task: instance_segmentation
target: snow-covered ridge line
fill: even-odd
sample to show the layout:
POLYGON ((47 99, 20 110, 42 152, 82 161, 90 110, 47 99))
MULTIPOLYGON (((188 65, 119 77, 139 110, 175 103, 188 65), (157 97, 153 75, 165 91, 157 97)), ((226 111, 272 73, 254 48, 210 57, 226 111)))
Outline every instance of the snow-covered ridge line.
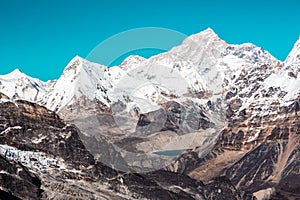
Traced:
POLYGON ((15 70, 8 74, 4 75, 0 75, 0 92, 8 96, 11 100, 18 99, 22 99, 34 102, 36 102, 43 96, 48 92, 48 88, 51 86, 52 82, 48 81, 49 82, 44 82, 36 78, 33 78, 23 73, 18 69, 15 69, 15 70))
MULTIPOLYGON (((114 89, 119 81, 133 69, 146 65, 157 64, 176 69, 187 81, 191 90, 196 93, 205 90, 211 90, 218 94, 223 83, 223 79, 227 76, 237 77, 241 74, 243 70, 249 70, 257 65, 261 65, 266 64, 272 66, 279 65, 283 65, 287 68, 295 68, 300 63, 299 59, 300 51, 300 40, 297 41, 293 49, 284 63, 283 63, 261 48, 249 43, 231 45, 220 39, 212 29, 208 28, 202 32, 192 35, 184 40, 182 44, 173 48, 168 52, 156 55, 148 59, 138 56, 130 56, 123 61, 119 66, 109 68, 106 66, 91 62, 79 56, 75 56, 66 67, 58 80, 50 82, 44 82, 26 75, 17 69, 6 75, 0 76, 0 92, 4 93, 12 99, 23 99, 41 104, 52 110, 59 112, 64 108, 79 101, 92 101, 97 100, 108 107, 113 100, 110 94, 114 89)), ((273 72, 281 76, 285 72, 273 72)))

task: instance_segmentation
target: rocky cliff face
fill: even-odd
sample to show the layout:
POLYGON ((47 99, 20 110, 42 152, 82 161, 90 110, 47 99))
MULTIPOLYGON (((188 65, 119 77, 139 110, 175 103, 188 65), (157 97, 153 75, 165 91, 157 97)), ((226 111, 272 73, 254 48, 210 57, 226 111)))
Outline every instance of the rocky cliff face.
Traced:
POLYGON ((42 197, 42 193, 44 192, 41 188, 41 182, 39 178, 35 174, 31 172, 25 167, 21 164, 13 161, 7 160, 6 155, 2 156, 1 154, 0 159, 0 166, 1 172, 0 176, 1 183, 0 181, 1 186, 0 195, 1 199, 20 199, 24 197, 28 199, 39 199, 42 197))
POLYGON ((228 179, 224 178, 217 179, 206 185, 185 175, 160 170, 155 172, 138 174, 117 171, 97 161, 94 157, 85 147, 80 138, 80 130, 73 126, 65 124, 58 115, 42 106, 25 101, 11 101, 2 94, 3 100, 0 104, 0 133, 1 143, 0 147, 1 187, 0 193, 2 198, 11 199, 120 199, 203 199, 212 198, 218 195, 222 199, 241 199, 244 194, 237 190, 235 188, 228 179))

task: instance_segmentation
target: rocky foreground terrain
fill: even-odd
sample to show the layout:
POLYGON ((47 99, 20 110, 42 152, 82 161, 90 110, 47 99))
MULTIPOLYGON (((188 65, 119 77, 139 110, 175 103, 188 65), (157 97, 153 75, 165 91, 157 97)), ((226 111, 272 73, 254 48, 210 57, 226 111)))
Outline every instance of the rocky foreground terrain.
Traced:
POLYGON ((9 101, 7 96, 1 94, 1 100, 5 100, 0 105, 0 125, 1 139, 0 152, 1 150, 0 163, 1 170, 0 177, 1 191, 0 195, 2 199, 242 199, 240 198, 253 199, 252 195, 243 193, 237 190, 225 176, 219 177, 206 184, 182 174, 160 170, 154 172, 144 173, 126 173, 118 171, 106 166, 94 159, 93 155, 87 151, 80 138, 80 132, 75 126, 65 124, 58 115, 42 106, 22 100, 18 100, 13 102, 9 101))
POLYGON ((300 159, 299 155, 300 147, 299 139, 300 121, 300 80, 298 76, 300 65, 300 39, 296 42, 290 54, 284 62, 279 61, 267 52, 252 44, 231 45, 220 39, 210 28, 185 39, 182 44, 165 53, 147 59, 137 56, 130 56, 119 66, 109 68, 86 60, 77 56, 71 60, 58 80, 45 82, 30 77, 17 70, 7 75, 0 76, 0 187, 0 198, 5 199, 253 199, 300 199, 300 159))

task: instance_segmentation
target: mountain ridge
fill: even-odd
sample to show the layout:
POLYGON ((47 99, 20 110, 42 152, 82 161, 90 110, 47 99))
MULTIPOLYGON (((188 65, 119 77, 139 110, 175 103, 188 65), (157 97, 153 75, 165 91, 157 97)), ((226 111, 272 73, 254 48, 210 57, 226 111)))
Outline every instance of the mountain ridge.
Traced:
MULTIPOLYGON (((202 33, 205 33, 210 32, 217 36, 220 39, 218 35, 217 34, 212 28, 209 27, 205 29, 204 30, 194 34, 193 34, 188 37, 194 37, 202 33)), ((231 45, 249 45, 253 45, 257 47, 262 48, 250 42, 245 42, 243 43, 238 44, 236 43, 231 45)), ((74 55, 74 56, 69 62, 69 64, 71 60, 75 58, 80 58, 85 59, 85 58, 79 55, 74 55)), ((300 43, 300 34, 298 38, 296 41, 295 41, 293 46, 294 46, 298 43, 300 43)), ((143 58, 142 56, 135 55, 131 55, 124 59, 124 61, 131 57, 132 56, 137 56, 143 58)), ((283 61, 281 61, 275 57, 278 61, 283 62, 287 61, 286 60, 289 55, 287 55, 285 60, 283 61)), ((20 71, 18 68, 15 68, 14 70, 6 74, 1 75, 7 75, 17 69, 20 71)), ((48 81, 54 81, 58 79, 56 79, 50 80, 50 78, 48 81)), ((292 47, 289 53, 290 54, 292 50, 293 47, 292 47)), ((152 55, 155 56, 160 55, 158 54, 156 55, 152 55)), ((100 65, 102 64, 100 63, 96 63, 100 65)), ((187 39, 186 37, 184 40, 187 39)), ((224 40, 221 39, 223 42, 224 40)), ((37 78, 38 80, 38 77, 34 77, 37 78)), ((46 82, 48 82, 47 81, 43 81, 46 82)), ((110 68, 109 66, 108 68, 110 68)), ((22 73, 24 73, 23 71, 22 73)))
MULTIPOLYGON (((129 66, 138 66, 142 63, 153 62, 158 63, 164 65, 170 65, 175 61, 172 61, 176 56, 182 57, 188 56, 188 62, 192 61, 196 68, 195 70, 199 71, 199 68, 197 66, 199 62, 203 62, 203 58, 205 59, 206 55, 205 52, 207 52, 211 45, 214 49, 216 46, 214 45, 221 45, 220 48, 222 49, 219 54, 224 50, 225 46, 229 46, 225 41, 221 40, 218 36, 211 28, 207 28, 206 30, 190 36, 185 39, 181 45, 177 47, 173 47, 169 52, 155 55, 148 59, 142 59, 142 57, 138 57, 130 56, 123 61, 119 67, 113 67, 109 68, 100 64, 90 62, 79 56, 78 55, 73 58, 65 68, 60 79, 73 61, 78 60, 83 63, 88 63, 85 65, 96 65, 100 68, 104 68, 117 76, 121 77, 124 76, 124 67, 124 62, 132 61, 134 57, 135 60, 129 66), (201 54, 201 52, 205 53, 200 57, 195 55, 201 54), (192 51, 188 49, 194 46, 192 51), (171 61, 169 63, 168 59, 171 61), (123 69, 122 71, 119 68, 123 69)), ((230 45, 234 48, 251 49, 255 49, 262 49, 250 43, 246 43, 239 45, 230 45)), ((102 102, 107 105, 109 104, 107 100, 99 97, 102 102)), ((46 104, 50 109, 54 110, 57 106, 46 104)), ((39 101, 45 103, 46 100, 40 97, 35 101, 39 101)), ((52 91, 56 84, 54 83, 51 88, 47 88, 48 91, 52 91)), ((84 95, 89 96, 89 99, 93 99, 92 98, 89 93, 84 95)), ((27 100, 32 100, 32 97, 27 97, 27 100)), ((202 88, 194 88, 196 91, 202 88)), ((281 62, 273 57, 271 58, 277 60, 275 61, 281 62)), ((231 65, 229 60, 224 61, 227 62, 231 65)), ((202 79, 198 75, 197 79, 202 79)), ((212 63, 210 65, 214 65, 217 63, 212 63)), ((58 78, 55 82, 59 82, 58 78)), ((62 108, 57 108, 58 111, 62 108)), ((239 67, 239 64, 235 65, 239 67)), ((109 88, 105 88, 106 91, 109 88)), ((268 55, 270 58, 271 54, 268 55)), ((24 98, 24 95, 21 97, 24 98)))

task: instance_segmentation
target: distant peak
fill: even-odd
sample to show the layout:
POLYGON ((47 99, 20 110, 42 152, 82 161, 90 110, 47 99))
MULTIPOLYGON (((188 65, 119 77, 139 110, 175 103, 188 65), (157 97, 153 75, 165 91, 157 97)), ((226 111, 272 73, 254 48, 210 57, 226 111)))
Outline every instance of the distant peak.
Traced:
POLYGON ((219 36, 215 33, 213 29, 209 28, 206 29, 198 33, 192 35, 188 37, 184 40, 182 44, 184 45, 193 46, 197 46, 201 48, 202 48, 208 45, 212 47, 216 47, 219 48, 219 46, 226 46, 227 44, 226 42, 219 38, 219 36))
POLYGON ((10 74, 24 74, 17 68, 13 70, 10 74))
POLYGON ((127 57, 127 59, 126 57, 122 63, 132 61, 142 61, 147 60, 143 57, 138 55, 131 55, 127 57))
POLYGON ((287 57, 285 61, 285 63, 289 65, 293 63, 299 63, 300 47, 300 36, 299 36, 293 47, 291 51, 287 57))
MULTIPOLYGON (((215 31, 211 28, 209 27, 203 31, 202 32, 203 33, 211 34, 215 34, 216 35, 215 31)), ((200 32, 200 33, 201 33, 201 32, 200 32)))
POLYGON ((187 38, 187 40, 191 40, 198 43, 199 42, 200 42, 204 40, 209 41, 207 40, 214 41, 222 41, 219 37, 215 32, 213 29, 209 28, 206 29, 198 33, 192 35, 187 38))
POLYGON ((71 59, 65 68, 63 72, 63 75, 71 71, 71 70, 75 70, 76 73, 78 73, 83 70, 88 70, 88 68, 107 68, 107 67, 100 64, 89 61, 84 58, 77 55, 71 59))
POLYGON ((79 61, 81 61, 85 59, 77 55, 73 57, 70 62, 79 61))
POLYGON ((146 60, 144 57, 137 55, 131 55, 129 56, 125 59, 123 61, 119 66, 121 68, 127 68, 125 67, 132 64, 136 64, 146 60))
POLYGON ((81 57, 77 55, 73 57, 69 62, 65 68, 64 71, 67 71, 71 69, 78 68, 82 63, 84 59, 81 57))
POLYGON ((194 34, 194 36, 205 35, 205 36, 218 37, 218 36, 212 28, 208 28, 196 34, 194 34))
POLYGON ((26 74, 23 73, 17 68, 15 69, 11 72, 5 75, 2 75, 2 78, 17 79, 22 77, 26 77, 26 74))
POLYGON ((87 63, 93 63, 98 65, 102 65, 101 64, 90 61, 78 55, 77 55, 73 57, 69 63, 70 64, 75 62, 84 63, 82 62, 87 63))

